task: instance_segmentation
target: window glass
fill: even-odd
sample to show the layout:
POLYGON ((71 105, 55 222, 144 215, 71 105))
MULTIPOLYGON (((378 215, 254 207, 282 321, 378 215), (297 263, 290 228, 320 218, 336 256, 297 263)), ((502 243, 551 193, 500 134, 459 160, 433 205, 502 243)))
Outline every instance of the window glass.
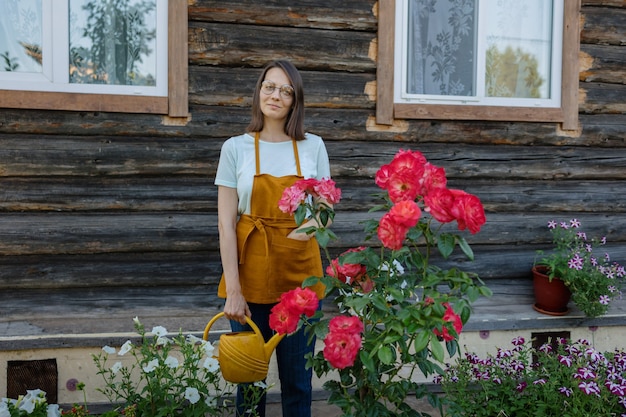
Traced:
POLYGON ((444 101, 461 104, 536 106, 558 107, 560 103, 560 81, 562 29, 562 21, 553 17, 562 15, 562 11, 554 13, 555 6, 562 6, 561 0, 501 0, 488 2, 475 0, 398 0, 399 41, 398 50, 402 52, 397 63, 402 69, 399 102, 415 100, 434 103, 444 101))
POLYGON ((156 82, 157 65, 156 60, 157 49, 156 44, 156 0, 96 0, 69 0, 69 45, 70 53, 69 80, 72 83, 154 86, 156 82))
POLYGON ((42 0, 3 0, 3 10, 0 16, 0 71, 8 72, 42 73, 42 0))

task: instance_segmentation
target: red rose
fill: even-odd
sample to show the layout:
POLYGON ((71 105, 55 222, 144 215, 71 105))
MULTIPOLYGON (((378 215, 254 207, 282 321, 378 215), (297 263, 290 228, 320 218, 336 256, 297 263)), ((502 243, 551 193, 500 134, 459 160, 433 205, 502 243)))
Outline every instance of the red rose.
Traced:
POLYGON ((408 228, 415 226, 418 222, 421 215, 421 210, 415 201, 409 200, 411 201, 402 201, 397 203, 390 209, 389 213, 391 218, 393 222, 401 226, 408 228))
POLYGON ((452 213, 452 209, 455 199, 454 194, 446 188, 436 188, 430 190, 429 194, 425 195, 424 202, 426 206, 425 210, 431 214, 436 220, 442 223, 448 223, 456 219, 452 213))
MULTIPOLYGON (((463 325, 460 316, 456 314, 452 308, 447 302, 442 305, 446 306, 446 310, 443 317, 443 321, 451 323, 457 335, 461 333, 463 325)), ((450 333, 450 332, 445 323, 441 332, 437 329, 433 330, 434 334, 443 338, 444 341, 450 341, 454 340, 456 336, 450 333)))
POLYGON ((271 328, 280 334, 286 334, 293 333, 297 328, 298 321, 300 316, 292 313, 287 307, 284 303, 278 303, 272 308, 269 320, 269 324, 271 328))
POLYGON ((464 230, 467 228, 473 234, 477 233, 486 221, 484 209, 478 197, 460 190, 450 190, 454 195, 455 197, 451 212, 457 220, 459 230, 464 230))
POLYGON ((439 188, 446 188, 447 180, 444 168, 435 166, 430 163, 426 163, 423 176, 420 182, 421 186, 420 195, 427 195, 431 190, 439 188))
POLYGON ((309 288, 300 288, 298 287, 281 295, 280 302, 279 304, 284 304, 290 313, 299 319, 300 315, 305 314, 308 318, 314 315, 319 305, 319 301, 315 292, 309 288))
POLYGON ((326 274, 336 278, 342 282, 350 284, 361 279, 362 276, 366 274, 366 267, 361 264, 352 264, 346 263, 340 264, 339 259, 344 255, 348 253, 361 251, 365 249, 364 247, 350 249, 340 254, 338 258, 332 260, 330 265, 326 269, 326 274))
POLYGON ((396 250, 400 249, 405 238, 408 229, 399 225, 393 221, 390 213, 386 213, 380 220, 377 233, 379 239, 384 246, 389 249, 396 250))
POLYGON ((333 180, 329 179, 321 179, 313 188, 315 193, 320 197, 327 201, 331 204, 336 204, 340 201, 341 197, 341 189, 336 188, 336 184, 333 180))
POLYGON ((359 334, 343 333, 342 332, 336 333, 330 332, 324 340, 323 356, 334 368, 343 369, 353 365, 362 343, 362 339, 359 334))
POLYGON ((329 332, 334 333, 344 332, 345 333, 361 333, 364 329, 363 323, 358 317, 354 316, 348 316, 340 315, 332 318, 329 323, 329 332))

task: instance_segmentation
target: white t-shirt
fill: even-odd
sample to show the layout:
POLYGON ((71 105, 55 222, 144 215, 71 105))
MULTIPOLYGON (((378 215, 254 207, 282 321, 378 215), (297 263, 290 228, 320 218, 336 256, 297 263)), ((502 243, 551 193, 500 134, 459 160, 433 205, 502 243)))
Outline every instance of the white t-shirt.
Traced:
MULTIPOLYGON (((250 202, 253 179, 256 172, 254 137, 247 133, 227 139, 222 146, 215 181, 215 185, 228 187, 237 189, 238 197, 238 214, 250 214, 250 202)), ((259 140, 260 173, 266 173, 278 177, 297 174, 296 165, 292 141, 274 143, 259 140)), ((330 169, 327 151, 321 137, 306 132, 305 139, 297 142, 301 171, 304 178, 330 178, 330 169)))

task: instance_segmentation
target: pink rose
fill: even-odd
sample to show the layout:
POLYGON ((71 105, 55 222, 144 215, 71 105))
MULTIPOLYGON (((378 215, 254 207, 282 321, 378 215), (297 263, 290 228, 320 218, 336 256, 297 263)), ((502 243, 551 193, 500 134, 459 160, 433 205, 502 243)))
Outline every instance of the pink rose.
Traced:
POLYGON ((399 250, 402 246, 404 240, 408 229, 395 223, 390 213, 388 211, 380 220, 377 232, 378 237, 381 242, 386 248, 394 250, 399 250))
POLYGON ((453 216, 452 209, 455 198, 453 193, 446 188, 436 188, 430 190, 429 194, 425 195, 424 202, 426 206, 425 210, 431 214, 436 220, 442 223, 448 223, 456 219, 454 215, 453 216))
POLYGON ((327 201, 331 204, 336 204, 340 201, 341 197, 341 189, 336 188, 336 184, 333 180, 329 179, 321 179, 313 188, 315 193, 320 197, 327 201))
POLYGON ((459 230, 465 230, 466 228, 473 234, 477 233, 486 222, 486 218, 483 206, 478 197, 460 190, 451 190, 455 197, 451 212, 457 220, 459 230))
POLYGON ((420 194, 425 196, 433 189, 441 188, 445 188, 447 184, 447 180, 444 168, 436 166, 430 163, 426 163, 424 167, 424 173, 422 178, 420 182, 421 186, 420 194))
POLYGON ((362 339, 360 334, 341 333, 333 333, 331 332, 325 337, 324 342, 323 356, 334 368, 343 369, 353 365, 360 349, 362 344, 362 339))
POLYGON ((334 333, 361 333, 364 329, 363 323, 358 317, 354 316, 348 316, 340 315, 332 318, 329 323, 329 332, 334 333))
POLYGON ((319 301, 315 292, 309 288, 300 288, 299 287, 284 293, 282 293, 279 304, 284 304, 289 312, 299 319, 300 315, 304 314, 308 317, 312 317, 315 313, 319 305, 319 301))
POLYGON ((278 303, 271 309, 271 313, 269 319, 269 324, 271 328, 280 334, 286 334, 293 333, 297 329, 297 325, 299 321, 299 315, 296 315, 291 312, 284 303, 278 303))
POLYGON ((305 192, 296 183, 293 186, 285 188, 281 197, 278 203, 279 209, 284 213, 294 213, 298 208, 305 198, 305 192))

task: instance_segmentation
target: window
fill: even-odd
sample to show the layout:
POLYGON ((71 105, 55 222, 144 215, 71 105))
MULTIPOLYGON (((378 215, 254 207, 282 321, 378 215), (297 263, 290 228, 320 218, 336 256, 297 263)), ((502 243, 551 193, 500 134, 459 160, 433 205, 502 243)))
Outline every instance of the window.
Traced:
POLYGON ((158 113, 178 117, 187 117, 187 6, 184 0, 68 0, 53 2, 49 0, 6 0, 0 24, 0 107, 158 113))
POLYGON ((381 0, 379 18, 379 43, 377 123, 389 124, 395 119, 453 119, 547 121, 562 122, 566 129, 577 128, 578 32, 578 19, 579 5, 574 1, 554 0, 503 0, 496 2, 481 2, 474 0, 381 0))

